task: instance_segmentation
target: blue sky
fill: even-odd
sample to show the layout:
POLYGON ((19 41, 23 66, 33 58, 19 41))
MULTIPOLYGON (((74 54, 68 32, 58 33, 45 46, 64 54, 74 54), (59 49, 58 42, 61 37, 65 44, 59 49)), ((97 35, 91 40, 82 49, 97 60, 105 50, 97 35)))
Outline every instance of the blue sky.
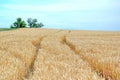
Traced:
POLYGON ((2 28, 6 28, 10 26, 15 20, 17 17, 21 17, 22 19, 26 21, 28 17, 29 18, 37 18, 39 21, 44 23, 44 28, 49 28, 68 29, 73 29, 92 30, 116 30, 120 31, 120 0, 1 0, 0 3, 0 27, 2 28))

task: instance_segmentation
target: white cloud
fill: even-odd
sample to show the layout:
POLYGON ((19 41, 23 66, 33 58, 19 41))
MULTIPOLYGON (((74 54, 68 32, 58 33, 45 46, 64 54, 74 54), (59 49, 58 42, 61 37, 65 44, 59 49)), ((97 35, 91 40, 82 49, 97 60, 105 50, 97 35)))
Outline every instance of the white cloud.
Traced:
POLYGON ((97 1, 91 0, 93 1, 83 0, 77 0, 75 1, 70 1, 58 3, 54 4, 56 3, 53 4, 39 5, 23 4, 7 4, 3 5, 3 7, 11 10, 26 11, 39 11, 52 12, 56 12, 67 11, 71 11, 86 10, 91 10, 104 9, 107 5, 106 6, 107 2, 102 0, 103 1, 97 1))

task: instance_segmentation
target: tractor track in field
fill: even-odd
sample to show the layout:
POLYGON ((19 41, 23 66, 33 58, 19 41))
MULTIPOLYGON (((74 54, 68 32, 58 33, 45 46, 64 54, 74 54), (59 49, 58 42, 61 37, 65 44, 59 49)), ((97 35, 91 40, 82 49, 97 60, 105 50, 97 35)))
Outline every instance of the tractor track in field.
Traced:
MULTIPOLYGON (((41 41, 48 36, 49 36, 49 34, 47 35, 46 35, 40 38, 39 43, 35 45, 34 45, 36 49, 36 53, 33 61, 31 65, 29 70, 30 70, 27 75, 28 76, 24 78, 29 79, 31 75, 32 76, 34 73, 34 65, 36 64, 34 64, 36 60, 38 53, 39 49, 41 49, 40 45, 41 47, 41 41)), ((80 53, 76 51, 74 46, 72 44, 68 43, 66 37, 68 36, 66 35, 71 33, 71 31, 70 29, 67 33, 67 34, 64 34, 62 39, 62 43, 61 44, 68 46, 70 49, 72 51, 81 58, 81 59, 89 64, 85 59, 81 57, 82 56, 78 54, 80 53)), ((64 30, 60 30, 57 32, 52 34, 52 35, 59 33, 64 30)), ((96 72, 94 69, 92 70, 96 72)), ((96 73, 98 74, 100 73, 96 73)), ((97 75, 99 76, 101 75, 97 75)), ((107 80, 106 78, 105 80, 107 80)), ((51 34, 50 34, 50 35, 51 35, 51 34)))
MULTIPOLYGON (((39 42, 37 42, 37 44, 34 44, 31 42, 35 48, 36 49, 35 56, 34 56, 34 60, 32 62, 28 72, 27 73, 25 77, 25 79, 29 79, 30 76, 32 76, 34 74, 34 63, 35 63, 38 54, 39 49, 42 48, 40 46, 41 45, 41 41, 50 34, 42 36, 39 40, 39 42)), ((60 30, 55 33, 58 33, 64 30, 60 30)), ((54 34, 54 33, 53 33, 54 34)), ((50 35, 51 35, 51 34, 50 35)))
MULTIPOLYGON (((74 53, 80 56, 82 60, 86 62, 91 66, 90 62, 89 64, 85 57, 84 55, 80 54, 79 53, 75 48, 75 46, 70 43, 68 43, 66 37, 68 36, 65 35, 63 40, 64 44, 68 46, 74 53)), ((97 75, 105 79, 105 80, 109 80, 109 78, 107 77, 102 76, 105 74, 103 73, 97 72, 96 70, 91 67, 92 70, 97 73, 97 75)), ((68 32, 71 33, 71 31, 68 32)))
POLYGON ((28 72, 25 77, 25 79, 29 79, 30 76, 33 75, 34 69, 34 63, 38 54, 39 48, 40 50, 40 45, 41 41, 44 37, 45 36, 41 37, 39 40, 39 43, 35 45, 32 43, 35 48, 36 49, 34 58, 32 62, 28 72))
MULTIPOLYGON (((79 53, 75 48, 75 46, 67 42, 67 38, 66 40, 67 35, 64 35, 63 44, 68 46, 75 54, 80 56, 83 61, 87 62, 87 63, 91 66, 90 63, 88 63, 88 62, 84 57, 84 55, 79 55, 79 53)), ((98 76, 102 77, 106 80, 110 80, 108 78, 103 76, 105 74, 101 73, 101 75, 98 71, 97 73, 96 70, 91 67, 91 68, 92 70, 98 74, 98 76)), ((71 32, 71 30, 69 30, 68 33, 69 35, 71 32)))
MULTIPOLYGON (((83 61, 85 61, 91 66, 90 62, 89 64, 88 61, 86 59, 86 57, 84 55, 80 54, 79 53, 76 49, 75 51, 75 46, 71 44, 66 41, 66 37, 65 36, 64 43, 65 44, 69 47, 70 47, 71 50, 76 54, 80 56, 83 61)), ((97 73, 97 75, 105 79, 105 80, 109 80, 109 78, 107 77, 102 76, 104 75, 104 73, 98 72, 94 69, 91 67, 92 70, 97 73)))

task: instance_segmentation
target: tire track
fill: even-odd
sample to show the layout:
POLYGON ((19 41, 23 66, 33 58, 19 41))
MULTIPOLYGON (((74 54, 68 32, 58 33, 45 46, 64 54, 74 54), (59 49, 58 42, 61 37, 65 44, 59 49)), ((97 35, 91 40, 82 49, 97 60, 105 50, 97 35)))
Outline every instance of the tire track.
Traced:
MULTIPOLYGON (((28 70, 26 77, 25 75, 25 79, 30 79, 28 78, 34 74, 34 66, 38 53, 38 52, 41 47, 40 44, 41 46, 41 41, 46 37, 49 35, 52 35, 50 34, 47 35, 45 35, 39 38, 39 40, 36 40, 31 42, 34 47, 35 47, 36 51, 34 59, 31 64, 29 71, 28 70)), ((64 30, 59 30, 56 32, 52 34, 54 34, 58 33, 64 30)))
MULTIPOLYGON (((64 44, 68 46, 73 52, 81 57, 82 60, 86 62, 91 66, 91 64, 87 61, 85 56, 81 54, 79 55, 79 53, 75 48, 77 47, 72 44, 68 42, 67 41, 66 36, 64 36, 64 44)), ((102 73, 100 74, 99 72, 96 72, 97 71, 91 67, 91 69, 95 72, 97 73, 97 75, 101 77, 105 80, 109 80, 109 79, 101 75, 105 75, 102 73)), ((68 32, 71 33, 71 31, 68 32)))
MULTIPOLYGON (((76 52, 73 49, 70 48, 70 46, 67 44, 66 37, 71 31, 66 31, 65 33, 64 30, 62 30, 55 33, 54 34, 47 35, 42 37, 41 39, 39 40, 39 44, 34 45, 36 47, 36 55, 31 67, 31 72, 29 73, 29 76, 27 77, 27 80, 36 80, 36 79, 41 79, 42 75, 45 76, 45 74, 48 74, 48 76, 46 76, 46 79, 50 80, 49 79, 52 79, 54 77, 54 80, 56 80, 57 78, 56 76, 59 76, 61 80, 62 79, 62 80, 67 80, 67 76, 72 77, 68 79, 75 79, 76 76, 76 79, 82 79, 82 78, 84 79, 87 80, 87 78, 89 78, 89 77, 85 78, 83 75, 80 76, 80 74, 86 74, 86 72, 85 71, 87 71, 88 73, 87 72, 88 76, 92 75, 92 77, 91 77, 93 80, 95 80, 94 76, 96 76, 97 78, 99 78, 98 80, 101 80, 101 78, 99 76, 97 76, 97 74, 93 72, 91 72, 91 70, 89 69, 89 66, 87 66, 87 62, 86 61, 84 62, 84 60, 82 60, 82 58, 76 54, 76 52), (46 51, 46 53, 45 54, 39 54, 39 49, 42 49, 46 51), (39 59, 39 56, 43 56, 44 57, 44 60, 42 61, 39 59), (42 74, 42 72, 40 70, 42 70, 44 72, 44 68, 47 68, 49 69, 47 73, 47 70, 45 69, 45 73, 42 74), (53 66, 54 68, 53 70, 51 66, 53 66), (36 67, 36 64, 38 63, 37 67, 36 67), (52 72, 50 73, 49 70, 52 72), (85 68, 86 70, 83 70, 85 68), (41 66, 43 65, 44 67, 41 66), (41 61, 39 62, 39 60, 41 61), (68 69, 67 67, 69 67, 68 69), (80 70, 79 68, 81 68, 80 70), (74 73, 73 75, 72 73, 74 73), (41 74, 41 76, 39 76, 41 74), (38 76, 36 77, 36 75, 38 76), (79 75, 78 77, 77 75, 79 75), (49 79, 47 77, 49 77, 49 79), (45 61, 45 62, 42 62, 45 61), (34 71, 33 68, 34 68, 34 71), (57 71, 54 71, 57 70, 57 71), (49 74, 52 74, 52 75, 49 74), (47 41, 49 41, 47 42, 47 41), (48 43, 46 44, 46 43, 48 43), (45 55, 45 54, 47 54, 45 55), (48 62, 46 63, 46 62, 48 62), (40 64, 40 66, 39 65, 40 64), (84 67, 84 66, 86 66, 84 67), (40 69, 40 68, 42 68, 40 69), (72 72, 70 73, 70 72, 72 72), (52 75, 54 75, 52 76, 52 75), (93 76, 93 75, 95 75, 93 76), (63 31, 63 32, 62 31, 63 31), (81 64, 80 64, 81 63, 81 64), (42 65, 41 65, 42 64, 42 65), (78 73, 79 72, 79 73, 78 73), (89 74, 90 73, 90 74, 89 74), (56 78, 55 77, 56 77, 56 78)), ((42 79, 43 79, 43 78, 42 79)))
POLYGON ((30 67, 28 72, 26 76, 25 75, 25 79, 27 79, 32 75, 33 75, 34 68, 32 67, 34 67, 34 63, 36 59, 38 52, 41 41, 43 37, 42 37, 38 40, 40 41, 36 43, 38 44, 34 44, 31 42, 35 48, 36 50, 35 55, 30 67))

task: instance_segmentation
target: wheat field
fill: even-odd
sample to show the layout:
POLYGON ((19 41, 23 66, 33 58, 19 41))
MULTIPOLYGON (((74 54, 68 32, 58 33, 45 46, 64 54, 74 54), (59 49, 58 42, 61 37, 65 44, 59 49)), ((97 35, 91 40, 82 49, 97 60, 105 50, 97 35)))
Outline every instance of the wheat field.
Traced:
POLYGON ((40 28, 42 29, 37 29, 33 28, 29 29, 25 28, 27 29, 20 29, 9 31, 0 32, 0 80, 120 80, 120 32, 104 31, 92 31, 72 30, 66 30, 48 29, 40 28))

